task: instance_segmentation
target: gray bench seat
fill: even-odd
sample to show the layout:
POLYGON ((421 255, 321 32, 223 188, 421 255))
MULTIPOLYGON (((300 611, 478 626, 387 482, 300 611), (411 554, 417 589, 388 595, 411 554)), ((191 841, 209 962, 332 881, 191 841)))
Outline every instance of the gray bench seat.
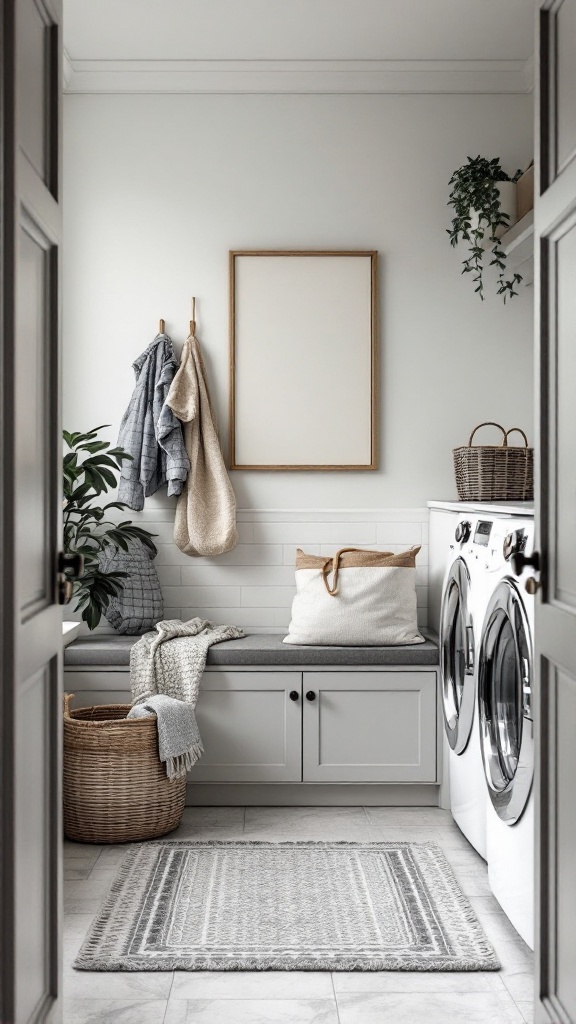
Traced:
MULTIPOLYGON (((241 639, 228 641, 215 645, 208 650, 207 666, 231 667, 244 665, 253 666, 330 666, 334 665, 357 666, 437 665, 439 660, 438 643, 433 633, 423 630, 425 643, 414 645, 378 647, 356 647, 296 646, 284 644, 282 634, 251 634, 241 639)), ((113 636, 100 636, 77 639, 64 650, 64 662, 66 666, 128 666, 132 647, 139 637, 113 636)))

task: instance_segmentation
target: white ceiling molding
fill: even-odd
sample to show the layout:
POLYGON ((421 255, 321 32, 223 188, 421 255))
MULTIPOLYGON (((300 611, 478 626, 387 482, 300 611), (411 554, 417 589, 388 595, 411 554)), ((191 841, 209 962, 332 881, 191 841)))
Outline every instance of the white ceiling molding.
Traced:
POLYGON ((253 93, 299 94, 522 94, 532 90, 533 62, 518 60, 253 60, 76 60, 65 54, 65 92, 72 94, 140 94, 184 93, 207 94, 253 93))

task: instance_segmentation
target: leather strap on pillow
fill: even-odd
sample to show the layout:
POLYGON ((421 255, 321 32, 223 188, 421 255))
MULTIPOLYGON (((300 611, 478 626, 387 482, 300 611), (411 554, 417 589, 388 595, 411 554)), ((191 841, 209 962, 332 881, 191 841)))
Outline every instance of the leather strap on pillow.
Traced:
POLYGON ((417 546, 399 554, 386 551, 376 551, 347 547, 338 550, 332 558, 326 560, 319 556, 306 554, 302 549, 297 549, 296 564, 296 569, 302 569, 317 568, 321 569, 324 584, 328 593, 332 596, 338 596, 338 578, 340 568, 367 567, 387 568, 396 567, 415 568, 415 560, 421 546, 417 546), (327 579, 332 571, 332 587, 327 579))
POLYGON ((358 551, 360 549, 352 548, 343 548, 336 552, 332 559, 328 559, 322 568, 323 581, 327 591, 332 596, 336 596, 338 592, 337 586, 338 582, 338 576, 341 556, 346 552, 358 551), (331 588, 328 581, 328 577, 330 570, 330 566, 333 574, 333 587, 331 588))

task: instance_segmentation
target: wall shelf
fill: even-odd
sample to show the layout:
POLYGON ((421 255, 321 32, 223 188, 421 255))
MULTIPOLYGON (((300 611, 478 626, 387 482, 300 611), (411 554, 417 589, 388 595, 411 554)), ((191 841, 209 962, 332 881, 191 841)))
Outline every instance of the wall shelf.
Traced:
POLYGON ((532 284, 534 277, 534 214, 532 209, 513 225, 500 237, 500 242, 507 257, 507 270, 511 273, 518 272, 522 277, 522 284, 527 285, 532 284))

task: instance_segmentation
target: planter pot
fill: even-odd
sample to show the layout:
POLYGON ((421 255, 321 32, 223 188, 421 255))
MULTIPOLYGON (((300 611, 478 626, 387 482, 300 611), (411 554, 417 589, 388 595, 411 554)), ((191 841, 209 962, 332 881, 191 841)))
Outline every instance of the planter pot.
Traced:
POLYGON ((518 180, 517 185, 517 216, 519 220, 534 208, 534 165, 531 165, 518 180))
MULTIPOLYGON (((500 182, 496 186, 500 196, 500 205, 502 213, 508 214, 509 219, 506 225, 501 225, 495 232, 497 238, 501 238, 517 220, 517 187, 515 182, 500 182)), ((480 243, 483 248, 490 248, 490 243, 489 238, 486 234, 480 243)), ((478 225, 479 215, 475 214, 471 219, 473 229, 478 225)), ((486 224, 482 225, 486 230, 486 224)))
POLYGON ((509 216, 509 219, 506 226, 499 227, 496 231, 496 237, 500 237, 517 221, 517 187, 515 182, 502 182, 497 185, 500 198, 501 211, 509 216))

